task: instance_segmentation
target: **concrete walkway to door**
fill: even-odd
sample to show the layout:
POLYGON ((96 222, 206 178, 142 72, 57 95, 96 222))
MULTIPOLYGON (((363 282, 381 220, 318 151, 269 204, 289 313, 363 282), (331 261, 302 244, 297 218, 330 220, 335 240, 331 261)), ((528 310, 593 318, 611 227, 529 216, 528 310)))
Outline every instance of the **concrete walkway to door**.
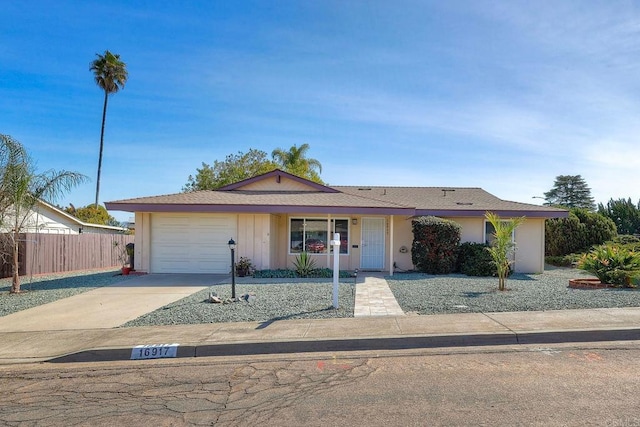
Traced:
POLYGON ((354 317, 379 316, 401 316, 405 314, 398 303, 389 287, 387 282, 381 273, 364 273, 364 277, 363 281, 356 284, 356 288, 354 312, 354 317))
POLYGON ((125 281, 108 286, 99 288, 60 300, 11 314, 0 318, 0 332, 46 331, 80 329, 101 329, 118 327, 127 322, 175 301, 228 279, 228 275, 200 274, 152 274, 129 278, 125 281))

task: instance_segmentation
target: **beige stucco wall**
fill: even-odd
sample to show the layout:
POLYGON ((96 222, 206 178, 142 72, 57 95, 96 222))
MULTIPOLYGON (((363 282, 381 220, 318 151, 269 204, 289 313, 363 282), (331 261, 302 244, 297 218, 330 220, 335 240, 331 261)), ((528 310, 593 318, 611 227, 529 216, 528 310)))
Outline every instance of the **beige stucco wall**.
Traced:
POLYGON ((542 273, 544 270, 544 253, 545 219, 531 218, 526 220, 523 224, 516 229, 515 234, 516 251, 515 256, 515 263, 514 267, 516 272, 531 273, 542 273))
MULTIPOLYGON (((541 273, 544 269, 544 226, 545 220, 538 218, 527 218, 523 224, 515 230, 515 236, 516 250, 514 268, 515 272, 528 273, 541 273)), ((462 226, 461 235, 461 242, 470 242, 481 243, 485 242, 485 224, 486 220, 483 218, 447 218, 458 223, 462 226)))
POLYGON ((280 218, 282 215, 277 214, 273 214, 269 216, 270 226, 270 255, 269 268, 276 268, 275 266, 279 265, 280 253, 284 251, 280 245, 280 240, 279 236, 282 234, 280 224, 280 218))
MULTIPOLYGON (((523 224, 516 230, 515 235, 516 248, 514 270, 523 273, 542 273, 544 269, 544 228, 545 220, 538 218, 527 218, 523 224)), ((483 243, 485 239, 485 218, 445 218, 461 224, 461 242, 483 243)), ((413 240, 410 220, 406 221, 406 226, 396 218, 395 229, 396 241, 406 239, 409 243, 409 251, 413 240)), ((399 269, 408 269, 413 268, 410 251, 404 256, 398 252, 400 245, 394 241, 394 248, 396 252, 395 258, 399 269)))
MULTIPOLYGON (((296 254, 289 254, 289 219, 293 217, 298 218, 319 218, 326 219, 327 215, 298 214, 289 216, 285 214, 237 214, 237 236, 233 236, 238 243, 237 256, 249 257, 257 269, 292 268, 296 254)), ((514 268, 517 272, 540 273, 544 268, 544 219, 529 218, 516 231, 515 236, 517 248, 514 268)), ((413 239, 410 217, 402 216, 386 217, 384 272, 395 262, 399 271, 413 269, 411 258, 411 247, 413 239), (393 243, 390 234, 391 227, 393 231, 393 243), (401 252, 402 247, 406 248, 407 252, 401 252), (392 217, 393 226, 389 221, 392 217)), ((150 214, 137 212, 135 217, 136 225, 135 244, 135 269, 141 271, 150 271, 150 234, 151 227, 150 214)), ((348 216, 341 215, 334 218, 349 218, 349 254, 340 255, 340 268, 344 270, 353 270, 360 267, 362 215, 348 216), (353 219, 357 219, 357 224, 353 224, 353 219)), ((485 218, 450 218, 461 225, 461 241, 482 243, 484 239, 485 218)), ((331 254, 311 254, 318 267, 332 267, 333 261, 331 254)))
POLYGON ((410 217, 404 216, 393 216, 393 226, 394 234, 392 254, 398 270, 409 270, 413 268, 411 256, 411 250, 413 239, 413 235, 411 221, 410 217))
POLYGON ((249 258, 256 269, 270 269, 270 261, 271 245, 270 241, 271 227, 271 219, 269 214, 239 214, 237 217, 237 251, 238 256, 249 258))
POLYGON ((242 190, 261 191, 317 191, 316 189, 298 181, 283 176, 277 177, 275 176, 268 179, 264 179, 245 185, 241 187, 242 190))
POLYGON ((476 243, 480 243, 484 242, 484 218, 468 218, 463 217, 459 218, 446 218, 461 225, 461 243, 470 242, 476 243))
POLYGON ((140 212, 135 212, 135 219, 136 229, 134 242, 135 246, 134 253, 134 269, 138 271, 149 272, 150 270, 150 258, 151 250, 150 246, 151 228, 150 213, 140 212))

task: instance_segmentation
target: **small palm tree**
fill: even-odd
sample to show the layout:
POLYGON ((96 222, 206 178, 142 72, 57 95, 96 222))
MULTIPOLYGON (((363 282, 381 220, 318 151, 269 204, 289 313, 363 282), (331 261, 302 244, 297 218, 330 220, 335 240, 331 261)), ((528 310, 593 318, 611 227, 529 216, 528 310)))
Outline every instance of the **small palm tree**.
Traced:
POLYGON ((10 293, 20 293, 19 268, 19 237, 26 224, 31 218, 32 211, 40 199, 52 202, 65 192, 86 180, 85 176, 76 172, 62 171, 49 171, 39 174, 35 172, 34 164, 23 146, 17 141, 6 135, 0 135, 0 225, 9 230, 4 236, 9 240, 11 247, 12 271, 12 285, 10 293))
POLYGON ((104 134, 107 107, 109 95, 117 92, 124 87, 128 77, 128 73, 126 69, 126 64, 120 60, 120 56, 111 52, 106 50, 103 55, 97 54, 97 58, 91 64, 90 70, 94 73, 95 82, 104 92, 104 100, 100 141, 99 157, 97 175, 95 205, 98 208, 101 169, 103 152, 104 134))
POLYGON ((310 148, 309 144, 304 143, 299 147, 293 145, 289 150, 285 150, 278 148, 272 151, 272 159, 285 171, 301 177, 307 178, 318 183, 323 183, 319 175, 322 171, 322 164, 316 159, 306 157, 307 153, 310 148))
POLYGON ((525 217, 514 218, 507 220, 503 220, 496 214, 488 211, 485 216, 487 220, 491 223, 494 229, 494 239, 489 248, 487 248, 492 258, 493 262, 496 266, 499 280, 499 290, 504 292, 506 280, 512 260, 511 255, 515 248, 515 244, 512 240, 513 233, 516 228, 524 222, 525 217))

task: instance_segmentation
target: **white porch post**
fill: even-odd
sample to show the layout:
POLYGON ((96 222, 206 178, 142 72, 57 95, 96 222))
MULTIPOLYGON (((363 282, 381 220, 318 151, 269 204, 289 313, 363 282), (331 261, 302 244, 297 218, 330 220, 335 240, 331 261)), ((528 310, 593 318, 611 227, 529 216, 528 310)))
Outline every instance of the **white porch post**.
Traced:
POLYGON ((394 216, 390 214, 390 218, 389 220, 390 224, 389 228, 390 232, 389 243, 390 247, 389 248, 389 270, 390 276, 393 276, 394 252, 394 220, 393 222, 394 216))
MULTIPOLYGON (((331 240, 330 239, 332 235, 333 231, 331 228, 331 214, 327 214, 327 239, 331 240)), ((330 249, 331 245, 328 245, 326 249, 326 264, 327 268, 331 268, 331 253, 330 249)))

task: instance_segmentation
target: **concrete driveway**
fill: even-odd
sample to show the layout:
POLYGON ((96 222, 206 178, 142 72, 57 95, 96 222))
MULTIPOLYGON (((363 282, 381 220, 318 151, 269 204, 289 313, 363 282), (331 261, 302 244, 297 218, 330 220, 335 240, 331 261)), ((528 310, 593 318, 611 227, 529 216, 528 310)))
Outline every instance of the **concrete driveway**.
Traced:
POLYGON ((12 332, 112 328, 120 326, 129 321, 201 290, 229 279, 229 275, 201 274, 150 274, 137 276, 109 286, 99 288, 67 298, 11 314, 0 318, 0 332, 12 332))

